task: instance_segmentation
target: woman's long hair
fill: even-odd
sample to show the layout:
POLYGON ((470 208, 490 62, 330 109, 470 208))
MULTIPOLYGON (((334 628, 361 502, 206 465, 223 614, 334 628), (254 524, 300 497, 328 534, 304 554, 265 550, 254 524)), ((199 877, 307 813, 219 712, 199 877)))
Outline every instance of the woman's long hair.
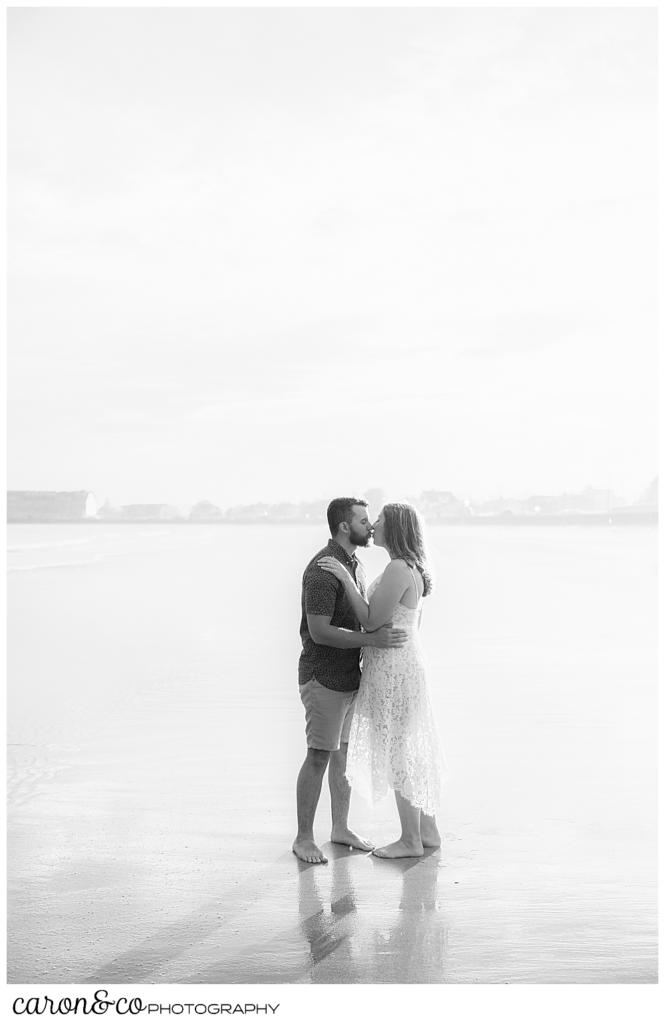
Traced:
POLYGON ((433 579, 428 567, 428 561, 425 548, 424 533, 421 517, 414 507, 405 503, 390 503, 383 506, 384 522, 384 535, 385 545, 391 557, 404 559, 410 566, 415 566, 422 575, 424 586, 423 595, 427 596, 433 590, 433 579))

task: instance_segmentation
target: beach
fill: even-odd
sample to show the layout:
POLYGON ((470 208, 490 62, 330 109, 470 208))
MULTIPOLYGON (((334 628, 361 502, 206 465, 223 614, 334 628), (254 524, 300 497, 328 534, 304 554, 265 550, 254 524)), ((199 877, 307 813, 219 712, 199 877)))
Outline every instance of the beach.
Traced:
MULTIPOLYGON (((444 847, 420 859, 387 863, 328 843, 330 816, 325 783, 315 832, 330 860, 328 866, 304 866, 289 852, 295 829, 295 779, 304 755, 303 712, 297 689, 301 573, 327 535, 320 526, 280 526, 63 524, 8 527, 9 979, 10 983, 281 983, 651 983, 656 981, 656 530, 648 527, 431 527, 428 534, 436 579, 435 593, 426 600, 422 627, 433 700, 451 771, 441 816, 444 847)), ((390 799, 372 809, 354 795, 350 823, 379 845, 396 837, 396 813, 390 799)), ((384 567, 384 551, 360 551, 370 579, 384 567)))

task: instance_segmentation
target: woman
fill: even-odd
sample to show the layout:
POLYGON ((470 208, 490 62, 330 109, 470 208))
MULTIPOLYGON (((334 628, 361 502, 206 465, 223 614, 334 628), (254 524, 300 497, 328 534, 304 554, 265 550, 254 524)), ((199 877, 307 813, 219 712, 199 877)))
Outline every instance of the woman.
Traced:
POLYGON ((327 556, 317 563, 341 581, 361 625, 369 632, 390 622, 410 633, 406 646, 390 649, 364 648, 362 677, 350 734, 346 774, 351 785, 367 798, 377 800, 393 788, 402 829, 398 841, 372 851, 376 857, 391 858, 421 856, 427 847, 440 847, 441 840, 435 820, 445 766, 430 703, 418 633, 422 599, 432 591, 432 580, 428 571, 420 518, 412 505, 387 503, 373 527, 374 544, 386 548, 392 561, 369 588, 367 602, 360 594, 350 573, 337 559, 327 556))

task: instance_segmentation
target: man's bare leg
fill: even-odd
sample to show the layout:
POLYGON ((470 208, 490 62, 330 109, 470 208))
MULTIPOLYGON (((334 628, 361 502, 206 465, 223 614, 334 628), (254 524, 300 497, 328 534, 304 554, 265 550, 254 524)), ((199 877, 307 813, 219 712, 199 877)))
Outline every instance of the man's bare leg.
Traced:
POLYGON ((342 743, 339 750, 331 752, 328 779, 330 788, 332 821, 331 841, 337 843, 367 852, 373 849, 373 844, 360 837, 348 827, 348 818, 350 802, 351 790, 345 775, 348 743, 342 743))
POLYGON ((298 858, 309 863, 327 863, 327 859, 314 841, 313 832, 314 818, 320 795, 323 777, 330 757, 330 751, 308 748, 307 755, 298 775, 297 786, 297 806, 298 832, 292 848, 298 858))
POLYGON ((420 809, 415 807, 406 800, 399 792, 395 791, 395 796, 402 829, 401 838, 395 842, 374 850, 374 855, 381 858, 391 859, 422 856, 424 849, 420 832, 420 809))
POLYGON ((435 816, 425 815, 421 810, 420 817, 420 828, 421 840, 424 848, 439 848, 441 845, 441 837, 437 826, 435 816))

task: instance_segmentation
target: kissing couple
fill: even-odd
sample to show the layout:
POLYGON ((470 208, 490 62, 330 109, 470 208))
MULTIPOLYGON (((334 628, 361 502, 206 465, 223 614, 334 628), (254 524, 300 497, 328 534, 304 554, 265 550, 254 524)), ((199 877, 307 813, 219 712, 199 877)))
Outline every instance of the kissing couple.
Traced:
POLYGON ((328 768, 332 816, 331 841, 387 859, 422 856, 425 848, 441 846, 436 820, 445 769, 445 760, 432 711, 419 635, 423 599, 432 592, 432 577, 428 567, 421 518, 411 504, 387 503, 372 525, 366 501, 351 496, 333 499, 326 510, 331 539, 307 564, 302 581, 301 653, 299 663, 300 697, 305 709, 307 755, 297 778, 297 834, 292 850, 301 861, 313 864, 328 862, 314 840, 313 826, 324 775, 328 768), (400 838, 378 849, 348 827, 351 786, 372 803, 394 790, 401 829, 400 838), (364 569, 355 552, 358 547, 367 547, 370 541, 386 550, 390 560, 382 574, 367 589, 364 569))

